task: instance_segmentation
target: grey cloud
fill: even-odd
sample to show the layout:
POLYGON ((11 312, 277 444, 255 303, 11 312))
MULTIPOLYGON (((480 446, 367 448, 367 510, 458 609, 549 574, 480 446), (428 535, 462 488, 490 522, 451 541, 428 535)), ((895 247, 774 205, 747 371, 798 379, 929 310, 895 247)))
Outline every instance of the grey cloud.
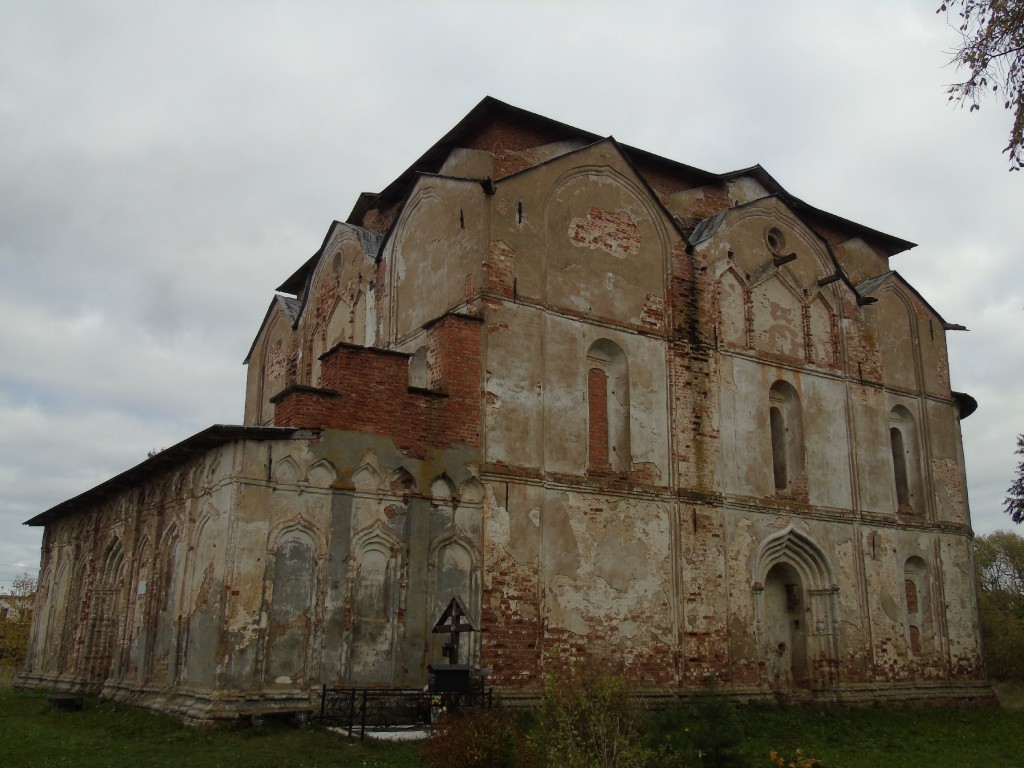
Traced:
POLYGON ((1014 467, 1013 436, 1024 429, 1021 356, 1024 301, 1019 288, 1024 192, 999 155, 1009 123, 995 103, 972 115, 948 108, 941 86, 956 75, 942 64, 956 36, 927 6, 880 1, 856 3, 640 3, 628 8, 609 3, 202 3, 44 2, 0 4, 0 145, 0 212, 0 382, 0 562, 33 561, 39 538, 20 521, 210 424, 241 419, 245 355, 275 287, 317 249, 332 219, 345 219, 358 194, 386 186, 486 94, 707 170, 725 171, 760 163, 793 193, 826 210, 922 244, 892 262, 947 319, 972 327, 971 334, 949 334, 953 385, 977 396, 982 407, 963 426, 973 514, 978 531, 1007 527, 1000 505, 1014 467))

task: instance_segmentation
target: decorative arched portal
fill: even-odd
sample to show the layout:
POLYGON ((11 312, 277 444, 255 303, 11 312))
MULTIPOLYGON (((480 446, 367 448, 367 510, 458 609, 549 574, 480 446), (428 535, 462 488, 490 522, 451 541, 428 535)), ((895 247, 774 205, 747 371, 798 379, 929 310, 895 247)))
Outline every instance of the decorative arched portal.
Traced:
POLYGON ((120 597, 124 556, 120 541, 115 538, 107 548, 96 582, 90 594, 88 627, 83 654, 83 665, 87 679, 96 684, 101 684, 114 673, 114 657, 118 631, 120 624, 120 597))
POLYGON ((154 584, 155 606, 154 629, 148 656, 150 682, 172 683, 177 679, 178 667, 180 625, 178 619, 180 602, 182 559, 182 546, 177 527, 172 524, 165 533, 160 542, 159 569, 154 584))
POLYGON ((388 528, 379 521, 357 537, 353 544, 349 578, 351 585, 349 610, 352 618, 352 630, 347 659, 348 679, 353 685, 386 685, 392 682, 395 642, 397 633, 396 614, 401 601, 398 595, 401 544, 388 528))
POLYGON ((837 589, 832 568, 823 551, 808 537, 790 526, 764 541, 759 549, 755 571, 754 594, 757 639, 768 685, 775 690, 830 687, 837 683, 838 649, 837 589))
POLYGON ((317 566, 316 547, 313 536, 301 527, 296 526, 282 532, 269 556, 271 563, 268 569, 271 600, 267 608, 268 626, 266 640, 265 683, 275 685, 301 685, 308 678, 315 608, 317 566))
MULTIPOLYGON (((449 610, 452 600, 457 600, 462 612, 475 627, 479 627, 481 593, 479 559, 474 542, 465 534, 457 529, 453 529, 433 543, 430 550, 428 583, 430 595, 428 609, 431 622, 440 622, 449 610)), ((448 659, 452 663, 474 664, 479 662, 479 635, 474 632, 460 639, 458 660, 448 659)), ((443 647, 449 637, 442 633, 433 635, 428 663, 436 663, 446 656, 443 647)))

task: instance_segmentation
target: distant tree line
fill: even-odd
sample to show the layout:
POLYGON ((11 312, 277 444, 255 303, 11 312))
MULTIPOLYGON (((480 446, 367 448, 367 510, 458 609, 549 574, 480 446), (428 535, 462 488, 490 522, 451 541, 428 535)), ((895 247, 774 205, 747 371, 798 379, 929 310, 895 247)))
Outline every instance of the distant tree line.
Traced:
POLYGON ((1024 538, 1015 532, 997 532, 975 539, 975 552, 980 621, 985 655, 989 676, 994 680, 1003 681, 1007 680, 1024 681, 1024 538))
POLYGON ((5 594, 0 594, 0 666, 19 672, 25 661, 37 582, 26 573, 13 581, 11 590, 5 594))

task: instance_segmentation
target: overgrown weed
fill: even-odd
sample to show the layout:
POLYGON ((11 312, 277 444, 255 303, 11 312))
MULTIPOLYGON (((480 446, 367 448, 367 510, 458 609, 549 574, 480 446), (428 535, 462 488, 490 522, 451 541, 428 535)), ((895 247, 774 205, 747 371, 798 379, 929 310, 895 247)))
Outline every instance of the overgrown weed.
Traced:
POLYGON ((1005 709, 1017 711, 1024 710, 1024 681, 1004 681, 991 683, 999 701, 1000 706, 1005 709))
POLYGON ((563 664, 561 669, 546 678, 543 703, 537 714, 536 724, 529 737, 529 741, 542 761, 540 765, 556 768, 645 768, 656 765, 656 753, 644 744, 645 710, 623 676, 607 664, 591 658, 584 658, 563 664))

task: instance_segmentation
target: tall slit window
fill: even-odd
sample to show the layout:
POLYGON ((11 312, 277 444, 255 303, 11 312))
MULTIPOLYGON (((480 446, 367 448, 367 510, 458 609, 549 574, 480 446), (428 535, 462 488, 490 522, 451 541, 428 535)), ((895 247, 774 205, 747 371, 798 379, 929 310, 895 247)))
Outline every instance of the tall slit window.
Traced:
POLYGON ((775 489, 781 490, 788 487, 788 480, 786 454, 785 422, 780 408, 773 405, 770 409, 770 422, 775 489))
POLYGON ((921 505, 923 494, 916 426, 911 412, 905 406, 897 405, 890 412, 889 427, 890 441, 893 466, 893 479, 898 512, 909 514, 923 511, 921 505))
POLYGON ((632 467, 630 440, 629 391, 628 360, 619 345, 607 339, 599 339, 590 346, 586 357, 587 379, 588 450, 587 467, 592 471, 607 471, 628 472, 632 467))
POLYGON ((804 467, 804 446, 802 428, 802 418, 799 397, 794 387, 787 382, 779 380, 771 388, 769 394, 769 422, 774 486, 777 492, 788 492, 792 490, 794 482, 802 474, 804 467))
POLYGON ((898 427, 890 427, 890 436, 898 507, 910 506, 910 493, 907 472, 905 449, 902 433, 898 427))

